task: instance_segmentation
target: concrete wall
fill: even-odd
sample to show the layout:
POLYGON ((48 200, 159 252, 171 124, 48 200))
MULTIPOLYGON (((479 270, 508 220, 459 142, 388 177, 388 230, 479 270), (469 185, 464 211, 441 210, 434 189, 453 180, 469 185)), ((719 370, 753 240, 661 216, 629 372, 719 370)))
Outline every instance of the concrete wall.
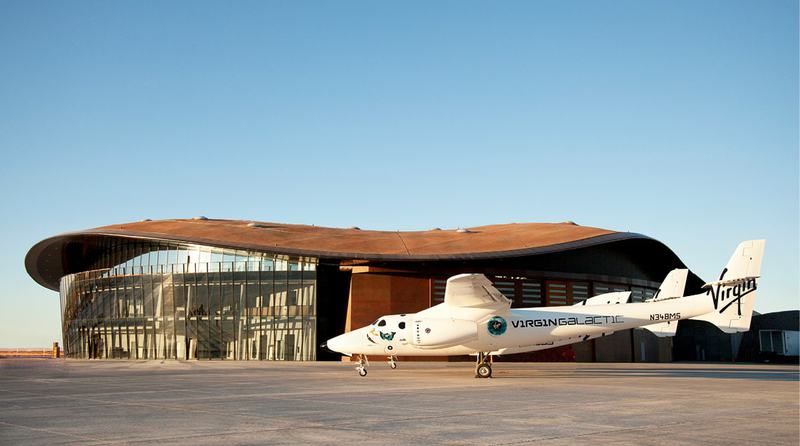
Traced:
POLYGON ((672 362, 672 337, 660 338, 645 329, 633 329, 633 353, 636 362, 672 362))
POLYGON ((595 344, 595 358, 596 362, 631 362, 631 337, 630 330, 624 330, 605 337, 598 338, 594 340, 595 344))

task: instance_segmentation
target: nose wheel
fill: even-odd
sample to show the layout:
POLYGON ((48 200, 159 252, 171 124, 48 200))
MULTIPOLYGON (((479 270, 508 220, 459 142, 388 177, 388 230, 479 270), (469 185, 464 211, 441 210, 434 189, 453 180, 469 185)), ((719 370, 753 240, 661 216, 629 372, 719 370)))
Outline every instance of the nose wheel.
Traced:
POLYGON ((397 367, 396 358, 393 356, 389 356, 388 358, 388 362, 391 369, 396 369, 397 367))
POLYGON ((491 355, 481 352, 478 353, 475 378, 490 378, 492 375, 492 366, 491 368, 492 360, 491 355))
POLYGON ((367 367, 369 364, 366 355, 359 355, 358 358, 358 363, 356 367, 356 371, 358 372, 359 376, 363 377, 367 375, 367 367))

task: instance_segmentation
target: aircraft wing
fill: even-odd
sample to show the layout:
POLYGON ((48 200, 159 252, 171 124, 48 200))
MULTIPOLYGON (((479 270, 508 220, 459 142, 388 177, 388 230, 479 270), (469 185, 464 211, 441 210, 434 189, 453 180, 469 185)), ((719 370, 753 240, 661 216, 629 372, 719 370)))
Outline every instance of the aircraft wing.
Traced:
POLYGON ((478 308, 493 309, 502 310, 510 308, 511 301, 498 291, 486 277, 482 274, 461 274, 449 278, 446 285, 444 302, 449 306, 455 307, 478 308))
POLYGON ((559 340, 524 346, 503 348, 493 352, 491 354, 506 355, 544 350, 561 346, 598 338, 605 336, 609 336, 615 332, 611 331, 589 335, 576 336, 559 340))

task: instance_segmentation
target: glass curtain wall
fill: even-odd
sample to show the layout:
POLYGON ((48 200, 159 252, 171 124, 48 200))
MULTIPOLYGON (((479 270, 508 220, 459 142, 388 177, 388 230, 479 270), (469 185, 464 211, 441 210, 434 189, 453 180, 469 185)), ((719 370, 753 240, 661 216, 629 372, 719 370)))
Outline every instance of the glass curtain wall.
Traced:
POLYGON ((316 356, 316 259, 291 257, 262 253, 227 250, 205 246, 143 243, 134 241, 111 242, 94 270, 68 275, 61 279, 60 290, 65 356, 76 358, 271 360, 314 360, 316 356))

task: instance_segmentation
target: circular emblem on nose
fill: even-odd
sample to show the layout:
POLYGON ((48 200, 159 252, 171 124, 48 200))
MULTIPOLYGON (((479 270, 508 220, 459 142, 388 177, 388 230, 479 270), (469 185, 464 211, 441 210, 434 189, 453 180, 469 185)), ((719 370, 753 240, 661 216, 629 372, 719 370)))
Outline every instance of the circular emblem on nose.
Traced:
POLYGON ((499 316, 493 316, 487 323, 487 329, 490 335, 499 336, 505 333, 507 328, 507 323, 505 319, 499 316))

